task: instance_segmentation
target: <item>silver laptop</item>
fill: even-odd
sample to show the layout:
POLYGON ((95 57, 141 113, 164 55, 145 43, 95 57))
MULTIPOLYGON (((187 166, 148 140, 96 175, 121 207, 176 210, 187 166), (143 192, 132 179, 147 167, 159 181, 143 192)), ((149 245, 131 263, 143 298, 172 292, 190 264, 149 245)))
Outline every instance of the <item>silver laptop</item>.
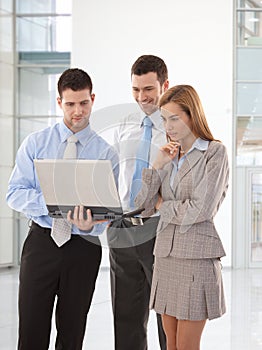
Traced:
POLYGON ((116 220, 125 217, 131 217, 140 213, 145 209, 141 209, 124 214, 122 208, 117 189, 113 172, 112 165, 110 160, 82 160, 77 159, 73 160, 61 159, 36 159, 34 162, 41 189, 45 200, 49 215, 54 218, 60 218, 65 217, 70 209, 73 212, 75 206, 83 205, 85 209, 90 209, 94 220, 116 220))

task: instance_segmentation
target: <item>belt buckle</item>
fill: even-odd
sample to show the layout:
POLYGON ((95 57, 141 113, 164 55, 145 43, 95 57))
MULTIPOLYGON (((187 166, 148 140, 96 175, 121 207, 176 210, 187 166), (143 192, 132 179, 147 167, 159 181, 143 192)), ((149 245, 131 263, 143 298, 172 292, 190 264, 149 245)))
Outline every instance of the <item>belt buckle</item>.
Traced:
POLYGON ((143 219, 140 217, 131 217, 131 221, 134 226, 143 225, 143 219))

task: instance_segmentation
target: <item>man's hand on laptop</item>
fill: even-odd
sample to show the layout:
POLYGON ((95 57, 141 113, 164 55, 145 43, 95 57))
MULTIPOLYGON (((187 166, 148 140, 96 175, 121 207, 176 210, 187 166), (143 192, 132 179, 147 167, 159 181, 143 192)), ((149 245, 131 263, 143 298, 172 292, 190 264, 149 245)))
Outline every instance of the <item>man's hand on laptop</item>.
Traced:
POLYGON ((87 231, 91 230, 92 229, 94 225, 104 222, 109 221, 107 220, 93 220, 91 211, 92 210, 88 209, 85 211, 83 206, 82 205, 78 206, 75 206, 73 213, 72 213, 71 209, 68 213, 67 216, 67 220, 71 223, 77 226, 80 230, 87 231))

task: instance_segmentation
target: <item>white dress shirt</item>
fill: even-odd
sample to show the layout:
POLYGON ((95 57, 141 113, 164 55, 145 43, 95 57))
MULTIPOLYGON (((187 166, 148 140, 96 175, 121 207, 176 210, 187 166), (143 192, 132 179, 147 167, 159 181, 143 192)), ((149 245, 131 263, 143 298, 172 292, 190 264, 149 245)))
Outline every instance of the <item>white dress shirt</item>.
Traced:
MULTIPOLYGON (((145 116, 145 115, 141 110, 141 112, 130 114, 120 125, 115 131, 114 140, 114 145, 119 155, 120 168, 119 177, 119 192, 122 205, 124 212, 127 212, 131 210, 129 203, 130 201, 130 189, 135 168, 136 154, 143 131, 142 122, 145 116)), ((157 111, 148 116, 153 123, 149 162, 149 168, 151 168, 160 146, 164 145, 167 141, 166 134, 159 111, 157 111)))

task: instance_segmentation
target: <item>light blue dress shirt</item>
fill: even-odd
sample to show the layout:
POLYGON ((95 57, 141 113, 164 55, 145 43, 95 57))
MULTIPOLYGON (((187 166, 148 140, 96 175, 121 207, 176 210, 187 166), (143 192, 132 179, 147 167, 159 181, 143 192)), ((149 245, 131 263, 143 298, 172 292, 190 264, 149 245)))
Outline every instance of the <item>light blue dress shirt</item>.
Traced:
POLYGON ((188 152, 179 159, 178 158, 178 153, 177 156, 173 159, 172 164, 173 162, 173 167, 170 178, 170 185, 172 189, 174 181, 174 180, 178 170, 180 169, 184 161, 189 153, 193 151, 193 149, 197 149, 201 151, 206 151, 208 147, 209 143, 209 141, 201 139, 202 138, 197 138, 190 149, 189 148, 188 152))
MULTIPOLYGON (((31 134, 23 141, 17 153, 16 159, 16 163, 10 178, 6 197, 8 205, 13 209, 24 214, 28 218, 32 220, 43 227, 52 228, 52 219, 49 215, 36 173, 33 161, 35 159, 56 159, 63 158, 64 151, 67 143, 67 138, 72 135, 72 131, 62 121, 52 126, 31 134)), ((75 134, 79 142, 77 142, 77 149, 78 159, 107 159, 111 160, 114 171, 115 178, 117 183, 119 169, 118 168, 118 158, 117 154, 114 150, 106 141, 91 130, 90 125, 75 134)), ((97 235, 102 233, 106 224, 97 224, 90 232, 80 231, 77 227, 73 225, 72 230, 72 234, 84 234, 97 235)))

